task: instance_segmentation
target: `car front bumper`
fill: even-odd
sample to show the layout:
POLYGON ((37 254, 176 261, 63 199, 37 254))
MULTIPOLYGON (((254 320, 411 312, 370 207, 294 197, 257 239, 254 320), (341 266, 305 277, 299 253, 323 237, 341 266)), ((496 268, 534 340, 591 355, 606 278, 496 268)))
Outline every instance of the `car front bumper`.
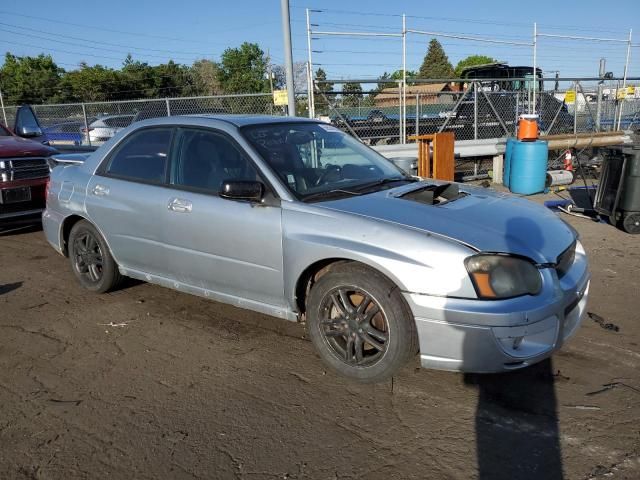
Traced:
POLYGON ((499 372, 522 368, 547 358, 556 351, 576 332, 586 312, 590 281, 587 261, 583 250, 577 253, 573 266, 562 278, 558 278, 555 269, 542 269, 544 290, 538 295, 494 301, 440 297, 410 293, 403 293, 414 315, 419 337, 421 362, 422 367, 446 370, 480 373, 499 372))

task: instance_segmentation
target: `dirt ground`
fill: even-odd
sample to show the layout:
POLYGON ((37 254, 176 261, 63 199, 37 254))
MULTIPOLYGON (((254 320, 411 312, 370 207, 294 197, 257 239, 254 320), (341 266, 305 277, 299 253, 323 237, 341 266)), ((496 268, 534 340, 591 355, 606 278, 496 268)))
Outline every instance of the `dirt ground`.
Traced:
POLYGON ((0 235, 0 479, 148 478, 331 479, 345 478, 484 479, 640 479, 640 239, 586 219, 568 218, 580 232, 592 263, 590 314, 575 337, 550 361, 523 371, 499 375, 474 376, 418 369, 417 356, 392 382, 376 385, 355 385, 325 370, 301 326, 132 280, 120 291, 98 297, 79 289, 67 261, 47 245, 39 229, 0 235))

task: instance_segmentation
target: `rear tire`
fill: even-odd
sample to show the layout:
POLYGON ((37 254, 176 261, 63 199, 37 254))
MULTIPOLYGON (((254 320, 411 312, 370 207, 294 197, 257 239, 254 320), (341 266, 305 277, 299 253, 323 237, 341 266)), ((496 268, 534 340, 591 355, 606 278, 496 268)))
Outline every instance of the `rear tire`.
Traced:
POLYGON ((79 282, 85 289, 97 293, 104 293, 116 287, 121 282, 122 277, 104 239, 95 227, 87 221, 81 220, 73 226, 69 235, 68 245, 69 257, 72 269, 79 282))
POLYGON ((393 376, 418 350, 417 332, 414 320, 398 288, 379 272, 358 264, 348 263, 337 265, 318 280, 311 289, 307 304, 307 320, 309 335, 317 351, 324 362, 339 374, 362 383, 381 382, 393 376))
POLYGON ((625 232, 632 234, 640 234, 640 212, 636 212, 632 213, 626 213, 623 215, 621 225, 625 232))

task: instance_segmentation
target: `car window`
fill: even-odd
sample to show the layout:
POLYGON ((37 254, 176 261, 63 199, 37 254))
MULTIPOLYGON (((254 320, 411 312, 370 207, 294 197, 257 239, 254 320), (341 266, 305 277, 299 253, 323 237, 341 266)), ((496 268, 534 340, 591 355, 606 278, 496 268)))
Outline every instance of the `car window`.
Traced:
POLYGON ((133 117, 113 117, 111 118, 107 118, 103 121, 106 126, 114 128, 123 128, 127 126, 132 123, 133 117))
POLYGON ((111 156, 105 171, 108 175, 146 182, 157 183, 164 182, 166 173, 167 161, 173 130, 172 128, 156 128, 136 131, 122 141, 111 156))
POLYGON ((298 198, 315 197, 320 194, 337 190, 358 193, 355 189, 378 182, 409 177, 382 156, 333 126, 319 123, 298 122, 289 124, 277 123, 243 127, 242 132, 268 164, 298 198))
POLYGON ((201 189, 214 193, 218 192, 223 181, 228 180, 254 180, 258 178, 256 170, 247 156, 225 136, 211 131, 198 129, 180 129, 176 143, 176 149, 175 162, 172 168, 171 184, 183 187, 201 189))

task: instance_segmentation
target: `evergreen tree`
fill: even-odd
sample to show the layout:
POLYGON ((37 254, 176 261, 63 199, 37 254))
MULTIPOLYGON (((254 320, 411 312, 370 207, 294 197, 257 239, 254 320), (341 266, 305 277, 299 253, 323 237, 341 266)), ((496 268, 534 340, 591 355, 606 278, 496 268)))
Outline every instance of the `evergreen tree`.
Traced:
POLYGON ((419 78, 425 79, 434 78, 452 78, 454 74, 454 70, 442 46, 436 38, 430 40, 427 53, 419 70, 419 78))
POLYGON ((329 113, 329 104, 332 100, 330 95, 327 95, 333 91, 333 83, 325 83, 324 81, 327 77, 326 72, 322 68, 318 68, 315 75, 315 80, 323 82, 316 84, 316 89, 314 97, 316 114, 323 114, 325 115, 329 113))
POLYGON ((344 83, 343 90, 343 102, 343 106, 354 107, 359 105, 361 100, 363 96, 361 84, 352 82, 344 83))

